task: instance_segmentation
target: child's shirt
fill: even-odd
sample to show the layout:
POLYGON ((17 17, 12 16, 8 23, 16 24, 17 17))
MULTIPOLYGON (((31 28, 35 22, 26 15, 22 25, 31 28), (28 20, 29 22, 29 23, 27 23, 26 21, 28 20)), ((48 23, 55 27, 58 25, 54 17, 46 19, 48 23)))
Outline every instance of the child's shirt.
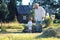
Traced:
POLYGON ((28 29, 32 30, 32 21, 29 21, 28 24, 28 29))

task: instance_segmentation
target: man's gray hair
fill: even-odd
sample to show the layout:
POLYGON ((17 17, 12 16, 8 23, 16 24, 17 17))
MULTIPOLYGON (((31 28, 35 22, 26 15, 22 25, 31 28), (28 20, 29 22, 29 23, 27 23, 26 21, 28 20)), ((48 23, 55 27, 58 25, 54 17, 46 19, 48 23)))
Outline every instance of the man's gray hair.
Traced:
POLYGON ((33 4, 39 6, 39 4, 37 3, 33 4))
POLYGON ((35 5, 39 6, 38 2, 37 4, 36 2, 33 6, 34 9, 35 5))

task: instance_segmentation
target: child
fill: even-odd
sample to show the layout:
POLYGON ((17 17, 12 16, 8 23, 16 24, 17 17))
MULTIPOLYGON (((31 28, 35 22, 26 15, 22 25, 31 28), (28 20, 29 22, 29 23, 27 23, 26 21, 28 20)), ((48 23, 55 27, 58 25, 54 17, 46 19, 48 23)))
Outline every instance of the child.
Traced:
POLYGON ((28 29, 29 31, 27 32, 32 32, 32 18, 29 18, 28 25, 28 29))

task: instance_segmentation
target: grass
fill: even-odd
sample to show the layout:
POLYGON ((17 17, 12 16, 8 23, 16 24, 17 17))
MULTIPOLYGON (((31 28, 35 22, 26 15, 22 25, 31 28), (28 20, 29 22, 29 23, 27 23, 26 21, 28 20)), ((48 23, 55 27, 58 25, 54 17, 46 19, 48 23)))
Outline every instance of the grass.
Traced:
POLYGON ((60 28, 60 23, 56 23, 58 24, 54 24, 54 28, 60 28))
MULTIPOLYGON (((6 29, 7 32, 16 32, 19 31, 22 32, 23 29, 24 29, 24 27, 26 24, 20 24, 20 23, 14 22, 13 23, 11 22, 11 23, 3 23, 2 25, 3 25, 3 29, 6 29)), ((1 25, 0 25, 0 28, 1 28, 1 25)), ((1 23, 0 24, 1 24, 1 23)))
MULTIPOLYGON (((3 23, 3 26, 7 28, 8 29, 24 29, 24 26, 26 26, 26 24, 14 23, 5 23, 7 24, 3 23)), ((54 23, 54 28, 59 28, 60 26, 59 22, 58 24, 57 22, 55 25, 54 23)), ((34 25, 35 25, 35 24, 34 23, 34 25)), ((0 24, 0 26, 1 26, 1 25, 0 24)))
MULTIPOLYGON (((3 28, 5 28, 7 32, 16 32, 21 30, 21 33, 24 28, 26 24, 22 24, 15 22, 13 23, 3 23, 3 28), (8 31, 8 29, 9 29, 9 30, 8 31), (13 29, 15 30, 12 30, 13 29)), ((56 25, 55 23, 53 28, 55 28, 53 29, 60 28, 60 24, 57 23, 56 25)), ((42 29, 45 30, 49 28, 47 28, 42 29)), ((34 25, 35 25, 35 24, 34 23, 34 25)), ((1 25, 0 24, 0 26, 1 26, 1 25)))
MULTIPOLYGON (((5 26, 5 27, 11 29, 9 28, 14 29, 18 29, 22 28, 25 24, 15 23, 3 23, 2 25, 5 26)), ((0 26, 1 26, 1 25, 0 25, 0 26)))
MULTIPOLYGON (((0 32, 0 40, 60 40, 60 38, 50 37, 47 38, 41 37, 41 33, 16 33, 18 34, 13 33, 1 34, 0 32), (38 36, 39 36, 39 37, 38 38, 38 36)), ((23 29, 25 24, 14 23, 4 24, 3 22, 3 26, 8 27, 10 27, 10 29, 19 29, 23 29), (21 27, 22 27, 23 28, 21 28, 21 27)), ((54 30, 56 28, 60 28, 60 24, 54 24, 54 30)), ((9 29, 8 31, 10 31, 9 29)), ((47 29, 47 28, 46 27, 46 29, 47 29)), ((14 30, 15 31, 17 30, 14 30)), ((11 31, 12 31, 12 30, 11 30, 11 31)))
POLYGON ((21 34, 0 34, 0 40, 60 40, 60 38, 53 38, 55 37, 45 38, 41 37, 37 38, 35 38, 41 34, 39 33, 32 33, 34 34, 30 33, 24 33, 26 34, 23 33, 21 34))

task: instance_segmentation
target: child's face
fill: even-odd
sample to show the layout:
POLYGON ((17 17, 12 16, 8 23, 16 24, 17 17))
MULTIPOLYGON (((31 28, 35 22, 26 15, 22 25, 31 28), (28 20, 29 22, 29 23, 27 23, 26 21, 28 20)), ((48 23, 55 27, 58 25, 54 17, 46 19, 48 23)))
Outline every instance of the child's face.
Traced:
POLYGON ((31 21, 32 21, 32 18, 28 19, 31 21))

